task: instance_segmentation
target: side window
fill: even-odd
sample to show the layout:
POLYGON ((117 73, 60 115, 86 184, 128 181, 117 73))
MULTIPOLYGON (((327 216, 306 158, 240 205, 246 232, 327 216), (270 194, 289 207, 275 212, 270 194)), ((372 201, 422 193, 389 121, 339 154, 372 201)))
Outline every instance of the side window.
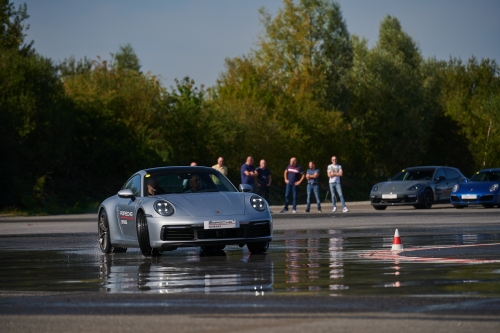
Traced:
POLYGON ((445 177, 446 179, 448 178, 445 174, 444 170, 441 168, 439 168, 438 170, 437 168, 434 178, 436 180, 441 176, 445 177))
POLYGON ((130 179, 124 186, 122 189, 131 189, 135 196, 140 196, 140 187, 141 189, 140 182, 140 175, 136 175, 130 179))
POLYGON ((447 168, 445 170, 447 180, 448 179, 455 179, 460 177, 459 173, 453 169, 447 168))

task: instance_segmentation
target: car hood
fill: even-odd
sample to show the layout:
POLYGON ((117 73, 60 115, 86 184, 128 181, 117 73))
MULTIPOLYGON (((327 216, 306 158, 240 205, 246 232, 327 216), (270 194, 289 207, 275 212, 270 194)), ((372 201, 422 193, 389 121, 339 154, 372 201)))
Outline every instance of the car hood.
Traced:
POLYGON ((208 192, 206 193, 188 193, 165 196, 164 197, 173 204, 187 212, 189 215, 199 217, 215 215, 220 216, 241 215, 245 215, 245 197, 243 193, 237 192, 208 192))
POLYGON ((406 192, 412 185, 421 184, 426 184, 426 182, 424 181, 387 181, 389 182, 384 182, 379 184, 378 187, 378 192, 389 193, 395 193, 406 192))

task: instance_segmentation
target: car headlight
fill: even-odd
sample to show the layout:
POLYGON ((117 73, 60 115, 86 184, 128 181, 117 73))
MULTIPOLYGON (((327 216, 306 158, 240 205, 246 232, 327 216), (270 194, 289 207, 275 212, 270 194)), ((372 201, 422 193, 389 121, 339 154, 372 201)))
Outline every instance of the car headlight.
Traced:
POLYGON ((453 194, 454 193, 458 191, 459 187, 459 185, 457 184, 455 184, 452 189, 453 194))
POLYGON ((172 205, 168 202, 164 200, 159 200, 154 203, 154 208, 157 213, 163 216, 169 216, 173 214, 174 213, 174 209, 172 205))
POLYGON ((260 212, 262 212, 266 210, 266 204, 264 199, 258 196, 252 196, 250 199, 250 203, 252 207, 256 210, 260 212))
POLYGON ((419 189, 422 185, 420 184, 417 184, 413 185, 406 190, 410 191, 415 191, 419 189))
POLYGON ((497 190, 499 185, 498 184, 494 184, 490 187, 489 191, 492 192, 496 191, 497 190))
POLYGON ((372 189, 372 192, 377 192, 378 190, 378 185, 374 185, 372 189))

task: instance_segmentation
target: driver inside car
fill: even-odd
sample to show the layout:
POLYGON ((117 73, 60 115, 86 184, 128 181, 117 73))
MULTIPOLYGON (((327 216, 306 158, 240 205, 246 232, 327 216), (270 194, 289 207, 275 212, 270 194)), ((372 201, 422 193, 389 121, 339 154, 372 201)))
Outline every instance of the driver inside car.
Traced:
POLYGON ((165 194, 165 192, 158 184, 158 182, 156 178, 149 178, 147 182, 147 191, 146 196, 152 196, 156 195, 165 194))
POLYGON ((201 188, 201 182, 202 182, 201 178, 198 174, 194 174, 189 178, 188 185, 188 189, 184 192, 191 193, 198 192, 201 188))

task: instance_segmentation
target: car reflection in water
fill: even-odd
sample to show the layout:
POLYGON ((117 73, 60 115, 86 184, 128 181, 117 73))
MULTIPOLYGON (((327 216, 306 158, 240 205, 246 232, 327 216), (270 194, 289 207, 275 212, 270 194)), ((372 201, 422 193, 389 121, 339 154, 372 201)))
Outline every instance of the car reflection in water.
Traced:
POLYGON ((250 255, 246 252, 243 258, 227 258, 225 252, 222 251, 215 256, 200 256, 195 260, 179 262, 168 261, 164 258, 157 260, 140 260, 115 256, 104 256, 100 269, 101 291, 113 293, 141 292, 156 293, 184 293, 191 292, 198 293, 227 292, 251 292, 258 295, 273 291, 274 278, 273 273, 273 261, 266 255, 250 255))

